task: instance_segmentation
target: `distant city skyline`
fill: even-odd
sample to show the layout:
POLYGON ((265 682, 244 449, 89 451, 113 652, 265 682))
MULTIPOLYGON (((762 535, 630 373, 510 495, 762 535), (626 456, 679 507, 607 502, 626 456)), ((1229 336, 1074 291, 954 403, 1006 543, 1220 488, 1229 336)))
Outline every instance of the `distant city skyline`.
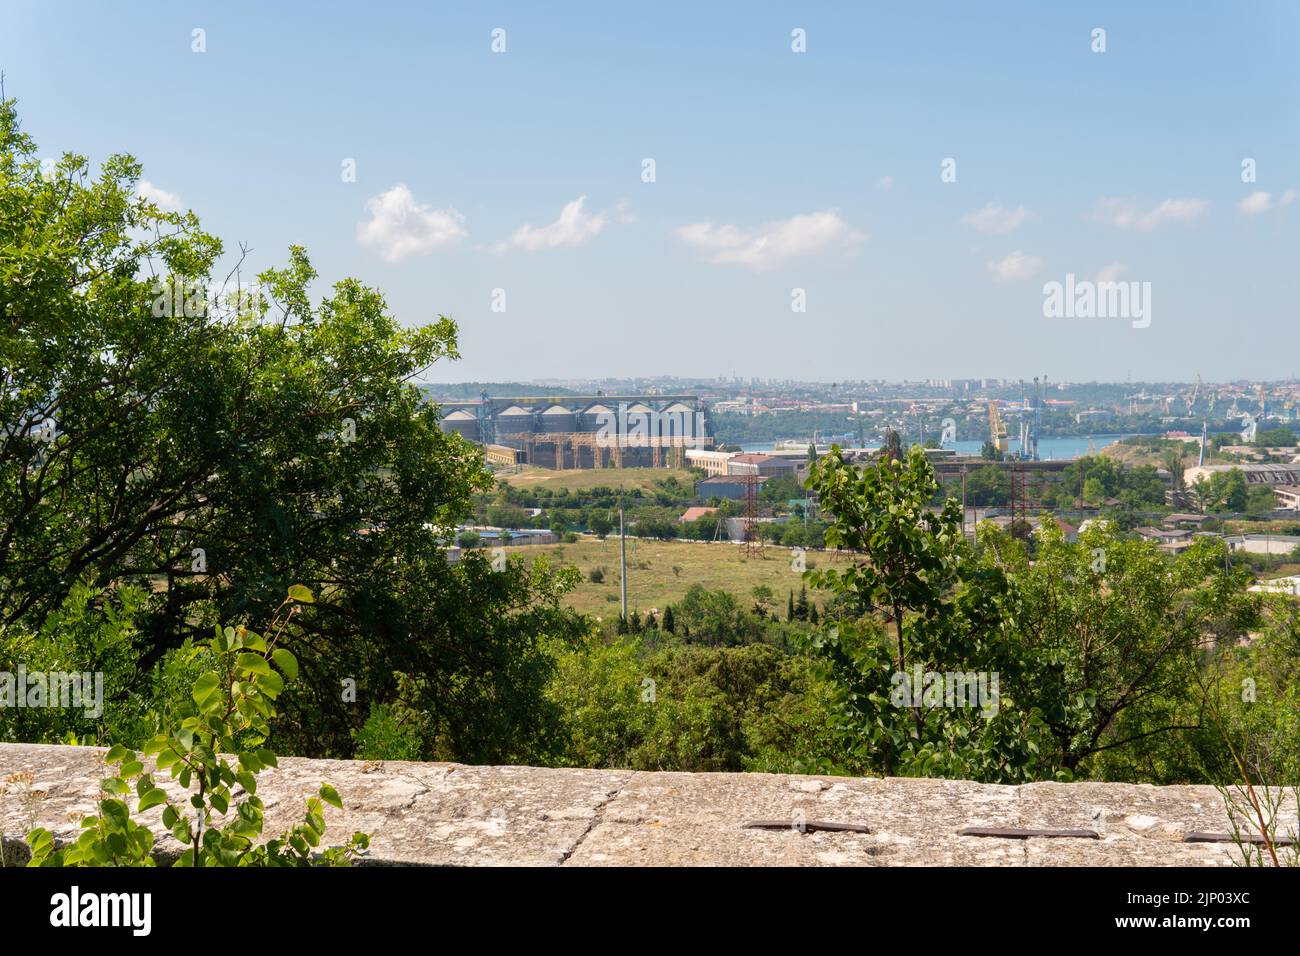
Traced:
MULTIPOLYGON (((320 274, 316 294, 349 274, 381 289, 400 320, 414 326, 446 313, 459 322, 462 361, 437 365, 428 379, 443 382, 678 376, 812 381, 997 378, 1092 382, 1284 381, 1294 375, 1300 296, 1300 120, 1293 106, 1300 97, 1300 6, 1291 3, 1166 5, 1006 3, 987 8, 955 3, 900 8, 816 3, 776 10, 744 4, 635 6, 498 4, 489 11, 398 3, 367 9, 333 2, 302 9, 238 2, 202 8, 143 2, 125 7, 21 0, 7 4, 0 70, 41 155, 133 153, 145 166, 141 191, 168 208, 192 208, 230 250, 246 241, 256 268, 283 264, 289 243, 305 244, 320 274), (1045 318, 1045 286, 1136 282, 1143 312, 1097 318, 1045 318)), ((1096 314, 1105 288, 1092 301, 1056 315, 1096 314)))

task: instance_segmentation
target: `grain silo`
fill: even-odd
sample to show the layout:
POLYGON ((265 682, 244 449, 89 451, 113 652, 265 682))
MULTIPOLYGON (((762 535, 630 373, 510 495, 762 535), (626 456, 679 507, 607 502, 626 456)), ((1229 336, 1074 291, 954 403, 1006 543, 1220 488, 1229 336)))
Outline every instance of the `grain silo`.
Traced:
POLYGON ((526 409, 517 405, 512 405, 495 414, 495 431, 497 440, 500 444, 516 440, 512 436, 523 434, 529 434, 534 431, 532 413, 526 409))
POLYGON ((547 408, 540 414, 538 422, 538 431, 545 433, 565 433, 577 431, 577 416, 574 411, 560 404, 555 404, 547 408))
POLYGON ((578 431, 587 432, 596 432, 604 430, 612 434, 614 433, 615 415, 612 409, 602 403, 596 403, 586 408, 579 417, 578 431))
POLYGON ((672 402, 660 414, 660 424, 659 428, 660 436, 667 439, 682 439, 689 444, 696 436, 696 418, 694 408, 682 402, 672 402))
POLYGON ((440 429, 446 434, 455 433, 470 441, 479 442, 479 422, 473 414, 464 410, 456 410, 445 416, 440 423, 440 429))

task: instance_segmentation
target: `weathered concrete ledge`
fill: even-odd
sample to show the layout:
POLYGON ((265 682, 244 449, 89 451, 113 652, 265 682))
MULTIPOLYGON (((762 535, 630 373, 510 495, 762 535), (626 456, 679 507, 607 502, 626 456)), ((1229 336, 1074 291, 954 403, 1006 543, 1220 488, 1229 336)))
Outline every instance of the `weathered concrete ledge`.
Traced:
MULTIPOLYGON (((684 773, 281 758, 279 768, 258 777, 270 835, 301 819, 304 800, 326 780, 338 788, 345 809, 326 808, 327 843, 341 842, 356 829, 372 834, 368 863, 395 865, 694 865, 863 866, 1230 865, 1240 852, 1233 844, 1182 842, 1187 832, 1231 830, 1223 799, 1213 787, 1083 783, 1007 786, 931 779, 814 777, 760 774, 684 773), (1092 830, 1099 838, 1013 838, 959 835, 967 827, 1092 830), (869 833, 814 830, 813 822, 864 825, 869 833), (753 821, 789 822, 782 828, 745 828, 753 821), (809 825, 806 833, 793 827, 802 818, 809 825)), ((10 782, 0 800, 0 827, 10 865, 27 859, 22 837, 33 824, 74 839, 80 817, 95 810, 100 780, 107 775, 100 748, 0 743, 0 781, 14 773, 31 773, 32 783, 10 782)), ((153 825, 164 859, 180 852, 155 809, 137 817, 153 825)))

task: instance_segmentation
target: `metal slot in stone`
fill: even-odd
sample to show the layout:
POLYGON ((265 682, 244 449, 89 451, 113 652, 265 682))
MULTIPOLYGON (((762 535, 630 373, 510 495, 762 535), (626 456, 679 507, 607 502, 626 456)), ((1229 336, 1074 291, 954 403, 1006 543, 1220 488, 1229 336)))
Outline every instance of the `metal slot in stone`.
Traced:
POLYGON ((869 834, 870 830, 867 826, 859 824, 809 820, 801 822, 790 820, 777 821, 769 820, 760 820, 745 824, 743 828, 750 829, 783 830, 794 830, 805 832, 825 831, 830 832, 851 832, 869 834))
MULTIPOLYGON (((1182 842, 1187 843, 1249 843, 1255 845, 1263 846, 1270 842, 1263 835, 1255 833, 1236 835, 1218 832, 1189 832, 1184 835, 1182 842)), ((1294 837, 1278 836, 1271 839, 1272 846, 1290 846, 1298 843, 1294 837)))
POLYGON ((982 837, 992 837, 1014 839, 1045 838, 1072 838, 1101 839, 1096 831, 1084 829, 1038 829, 991 827, 966 827, 958 835, 982 837))

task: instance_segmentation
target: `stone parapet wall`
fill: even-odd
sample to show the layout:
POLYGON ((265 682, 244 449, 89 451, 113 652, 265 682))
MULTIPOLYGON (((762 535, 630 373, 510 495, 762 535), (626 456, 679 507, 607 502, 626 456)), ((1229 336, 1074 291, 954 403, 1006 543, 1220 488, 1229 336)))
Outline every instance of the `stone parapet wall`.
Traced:
MULTIPOLYGON (((265 802, 268 835, 302 819, 303 800, 326 781, 338 788, 345 809, 326 808, 327 843, 342 842, 356 829, 373 836, 367 863, 395 865, 718 865, 1009 866, 1074 865, 1231 865, 1241 853, 1233 843, 1184 842, 1187 833, 1229 831, 1223 797, 1212 787, 1089 783, 1006 786, 934 779, 860 778, 479 766, 444 763, 372 762, 281 758, 279 768, 259 775, 259 793, 265 802), (962 835, 966 828, 1091 831, 1091 836, 1027 837, 962 835)), ((0 779, 27 771, 32 783, 10 783, 0 799, 0 826, 10 866, 26 858, 23 836, 33 821, 64 838, 75 838, 79 817, 95 810, 100 779, 108 775, 100 748, 0 743, 0 779)), ((154 826, 161 859, 174 858, 181 848, 163 828, 158 807, 136 817, 154 826)), ((164 773, 159 779, 165 788, 180 790, 164 773)))

